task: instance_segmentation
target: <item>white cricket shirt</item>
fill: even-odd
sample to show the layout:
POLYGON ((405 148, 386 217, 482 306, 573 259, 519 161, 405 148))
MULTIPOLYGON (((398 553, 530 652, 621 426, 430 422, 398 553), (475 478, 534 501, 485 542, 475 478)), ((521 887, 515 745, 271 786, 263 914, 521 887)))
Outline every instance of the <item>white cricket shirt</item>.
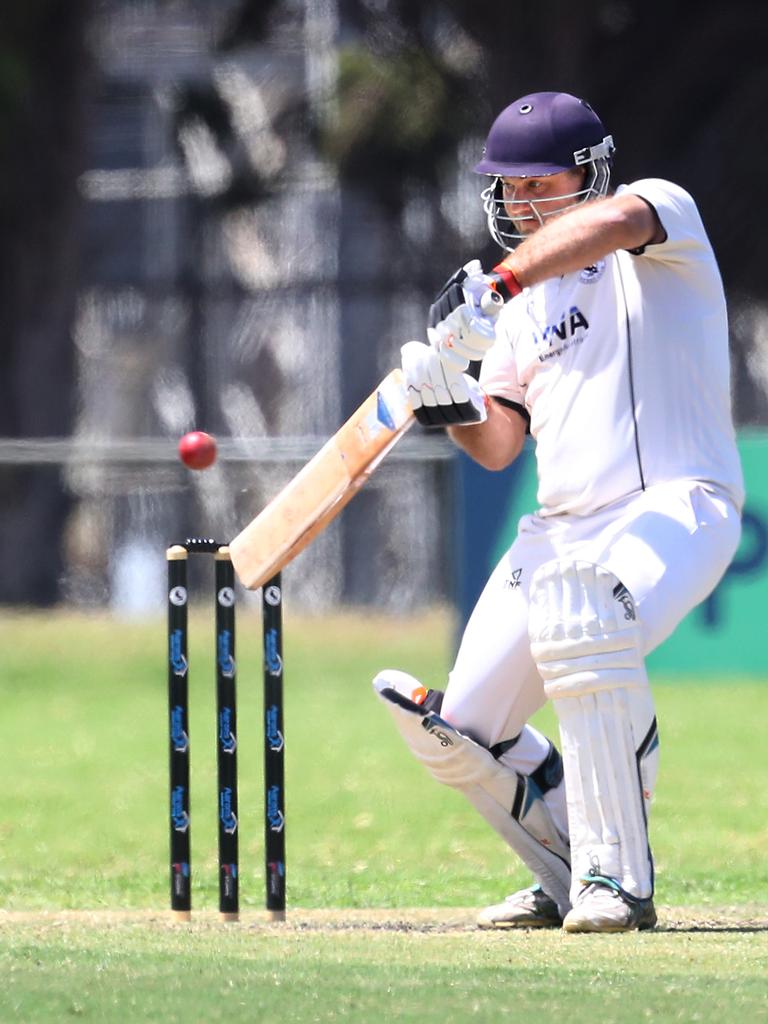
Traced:
POLYGON ((639 195, 655 208, 668 238, 636 255, 623 251, 611 253, 594 266, 528 288, 504 306, 498 321, 497 341, 482 363, 480 382, 487 393, 524 406, 530 415, 530 431, 536 442, 540 515, 587 514, 658 483, 679 479, 696 480, 727 493, 739 508, 743 501, 743 483, 731 415, 727 318, 724 291, 715 258, 693 198, 679 186, 660 179, 645 179, 617 189, 639 195))

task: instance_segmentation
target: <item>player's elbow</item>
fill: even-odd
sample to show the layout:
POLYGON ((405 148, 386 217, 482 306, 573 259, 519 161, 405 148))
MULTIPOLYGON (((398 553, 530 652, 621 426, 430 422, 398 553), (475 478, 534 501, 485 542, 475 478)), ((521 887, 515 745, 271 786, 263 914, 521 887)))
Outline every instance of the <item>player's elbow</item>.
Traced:
POLYGON ((602 205, 601 211, 606 219, 606 226, 612 236, 614 249, 635 249, 657 240, 660 229, 658 218, 654 209, 639 196, 631 194, 618 196, 602 205))
POLYGON ((521 450, 524 438, 513 437, 508 434, 500 435, 496 432, 484 430, 482 426, 449 428, 449 434, 454 442, 484 469, 494 472, 503 471, 513 462, 521 450))
POLYGON ((519 451, 509 452, 494 450, 478 452, 474 457, 477 462, 485 469, 492 472, 501 472, 510 466, 519 453, 519 451))

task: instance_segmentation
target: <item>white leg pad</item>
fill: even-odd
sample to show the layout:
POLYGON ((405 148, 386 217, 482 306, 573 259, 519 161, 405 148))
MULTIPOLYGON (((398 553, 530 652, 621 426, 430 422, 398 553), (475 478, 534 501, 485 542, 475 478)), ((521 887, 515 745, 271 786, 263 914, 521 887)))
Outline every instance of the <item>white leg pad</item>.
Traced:
POLYGON ((418 680, 408 674, 394 670, 384 670, 373 680, 374 689, 390 712, 400 733, 413 753, 427 768, 436 780, 462 792, 491 826, 523 860, 547 894, 556 901, 563 917, 570 907, 569 894, 571 877, 568 841, 558 830, 538 787, 532 778, 519 774, 495 759, 487 749, 457 730, 433 711, 427 711, 411 700, 409 696, 420 688, 418 680))
POLYGON ((554 561, 541 566, 532 577, 529 628, 532 653, 560 723, 573 868, 572 900, 589 874, 612 877, 630 894, 647 899, 653 892, 653 863, 648 843, 647 816, 657 768, 658 742, 653 703, 643 661, 636 610, 632 598, 616 577, 605 568, 584 562, 554 561))

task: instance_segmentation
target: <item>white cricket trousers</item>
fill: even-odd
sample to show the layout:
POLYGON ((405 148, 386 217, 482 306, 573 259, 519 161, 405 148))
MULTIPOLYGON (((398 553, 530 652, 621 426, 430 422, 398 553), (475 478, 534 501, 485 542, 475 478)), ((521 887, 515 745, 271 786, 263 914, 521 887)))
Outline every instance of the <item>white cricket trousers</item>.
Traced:
MULTIPOLYGON (((531 656, 528 633, 529 582, 536 568, 552 559, 580 559, 607 567, 627 588, 635 601, 646 655, 671 634, 683 617, 710 594, 725 572, 737 548, 740 535, 740 514, 730 499, 697 482, 679 481, 655 486, 588 517, 526 515, 520 520, 517 537, 490 577, 467 624, 440 713, 449 722, 488 747, 518 735, 530 717, 546 702, 542 682, 531 656)), ((531 750, 532 765, 518 765, 523 772, 536 766, 537 751, 531 750)))

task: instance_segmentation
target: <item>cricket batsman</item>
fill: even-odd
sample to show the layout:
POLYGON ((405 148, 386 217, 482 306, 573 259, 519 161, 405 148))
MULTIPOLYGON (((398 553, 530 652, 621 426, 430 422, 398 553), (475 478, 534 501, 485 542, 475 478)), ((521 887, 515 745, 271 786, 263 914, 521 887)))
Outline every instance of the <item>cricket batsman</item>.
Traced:
POLYGON ((686 190, 666 180, 644 179, 610 189, 613 139, 588 103, 567 93, 543 92, 521 97, 495 119, 475 171, 488 178, 482 196, 490 233, 506 255, 490 274, 474 260, 450 277, 429 312, 428 344, 412 341, 402 347, 402 367, 416 416, 426 426, 446 426, 453 441, 488 470, 503 470, 518 456, 529 433, 535 441, 539 510, 521 519, 515 541, 494 570, 470 618, 443 693, 398 670, 382 670, 373 683, 410 749, 436 779, 459 790, 529 868, 536 884, 479 913, 480 927, 562 927, 568 932, 619 932, 654 927, 654 866, 648 838, 648 816, 657 772, 659 741, 645 658, 720 581, 739 544, 743 484, 731 416, 726 305, 718 266, 695 203, 686 190), (558 716, 561 752, 528 721, 547 699, 558 716), (481 360, 479 380, 465 371, 481 360))

